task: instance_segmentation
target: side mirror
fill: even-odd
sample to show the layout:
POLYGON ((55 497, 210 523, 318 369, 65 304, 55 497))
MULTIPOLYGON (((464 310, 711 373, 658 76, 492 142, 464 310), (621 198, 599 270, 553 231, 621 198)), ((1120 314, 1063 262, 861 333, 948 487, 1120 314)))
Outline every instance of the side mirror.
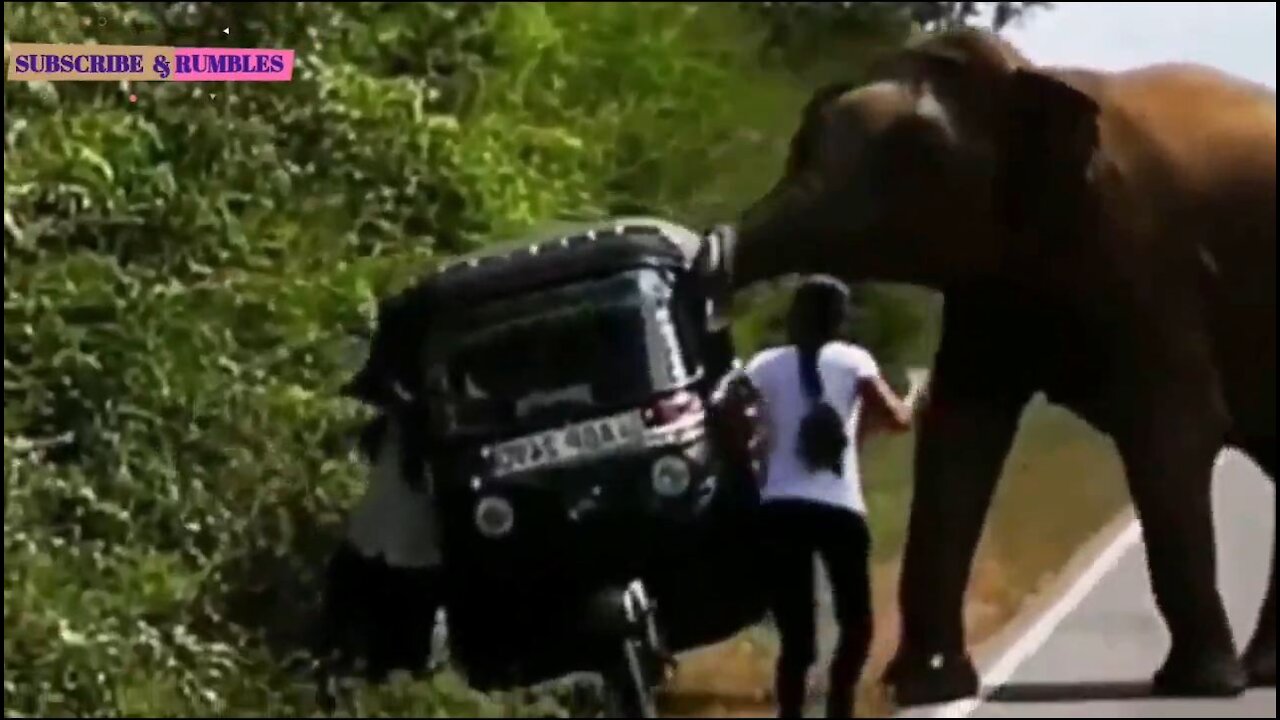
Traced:
POLYGON ((707 278, 723 276, 726 281, 730 278, 731 259, 737 236, 735 228, 731 225, 722 223, 714 226, 704 233, 704 244, 703 249, 699 254, 698 261, 699 271, 707 278))
POLYGON ((732 273, 731 260, 737 237, 734 227, 725 223, 712 228, 704 234, 704 246, 697 259, 696 268, 703 280, 709 303, 708 319, 712 332, 726 329, 730 323, 729 317, 732 306, 732 273))

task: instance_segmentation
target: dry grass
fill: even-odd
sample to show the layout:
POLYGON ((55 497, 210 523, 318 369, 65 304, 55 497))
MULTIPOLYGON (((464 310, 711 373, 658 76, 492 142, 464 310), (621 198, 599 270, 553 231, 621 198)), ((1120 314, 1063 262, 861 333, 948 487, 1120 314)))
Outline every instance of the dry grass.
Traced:
MULTIPOLYGON (((968 637, 974 645, 990 638, 1054 577, 1081 544, 1104 527, 1124 505, 1126 498, 1119 462, 1106 440, 1064 411, 1038 402, 1028 414, 1006 468, 974 567, 965 614, 968 637)), ((859 712, 869 716, 886 716, 892 711, 876 681, 895 648, 898 624, 896 597, 898 563, 910 500, 910 437, 880 441, 868 454, 869 501, 877 547, 873 584, 876 630, 871 659, 859 695, 859 712)), ((769 627, 754 628, 725 643, 687 654, 662 699, 665 714, 680 717, 760 717, 773 715, 772 683, 776 641, 769 627)), ((821 672, 815 672, 815 694, 821 691, 821 672)))

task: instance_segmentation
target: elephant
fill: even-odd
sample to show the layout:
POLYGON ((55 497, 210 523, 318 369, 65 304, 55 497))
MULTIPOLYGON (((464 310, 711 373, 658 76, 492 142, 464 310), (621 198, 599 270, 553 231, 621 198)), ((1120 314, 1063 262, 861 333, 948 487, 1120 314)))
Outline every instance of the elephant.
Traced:
POLYGON ((1114 72, 1037 65, 993 31, 966 29, 935 32, 895 49, 864 78, 818 89, 803 109, 783 167, 774 185, 727 226, 723 263, 728 295, 783 276, 822 272, 850 282, 884 281, 929 287, 941 293, 943 327, 934 359, 930 399, 918 417, 913 498, 898 598, 903 619, 898 650, 883 679, 904 707, 975 696, 979 681, 963 636, 962 601, 993 491, 1024 409, 1040 393, 1108 436, 1118 453, 1147 550, 1150 583, 1172 647, 1151 681, 1157 695, 1233 696, 1250 685, 1275 686, 1275 558, 1254 636, 1242 654, 1235 645, 1218 588, 1210 486, 1215 457, 1227 445, 1244 451, 1274 480, 1276 409, 1276 111, 1274 91, 1198 64, 1170 63, 1114 72))

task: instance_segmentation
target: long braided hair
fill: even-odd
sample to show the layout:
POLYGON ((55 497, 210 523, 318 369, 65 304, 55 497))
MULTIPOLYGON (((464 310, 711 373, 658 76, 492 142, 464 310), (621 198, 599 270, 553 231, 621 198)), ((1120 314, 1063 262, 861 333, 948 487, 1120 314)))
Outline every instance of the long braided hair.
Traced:
POLYGON ((849 443, 843 420, 834 407, 825 400, 823 383, 819 367, 819 358, 822 348, 835 339, 848 314, 849 290, 844 284, 830 276, 815 276, 805 280, 796 291, 788 317, 789 340, 798 349, 798 370, 802 388, 812 407, 801 423, 797 440, 798 455, 811 471, 828 470, 841 475, 844 455, 849 443))

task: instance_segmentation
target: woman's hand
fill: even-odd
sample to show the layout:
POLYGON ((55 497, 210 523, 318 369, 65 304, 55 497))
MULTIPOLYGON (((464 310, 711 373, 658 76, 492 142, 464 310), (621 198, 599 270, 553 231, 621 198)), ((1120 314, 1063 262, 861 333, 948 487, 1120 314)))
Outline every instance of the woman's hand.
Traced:
POLYGON ((860 441, 870 433, 879 430, 905 432, 911 429, 916 411, 926 400, 928 389, 929 370, 921 368, 914 368, 907 371, 909 388, 905 396, 900 400, 884 379, 878 376, 863 384, 860 390, 864 399, 868 401, 865 413, 860 424, 860 441))
POLYGON ((928 403, 930 384, 930 370, 923 368, 913 368, 906 371, 909 387, 903 403, 914 411, 928 403))

